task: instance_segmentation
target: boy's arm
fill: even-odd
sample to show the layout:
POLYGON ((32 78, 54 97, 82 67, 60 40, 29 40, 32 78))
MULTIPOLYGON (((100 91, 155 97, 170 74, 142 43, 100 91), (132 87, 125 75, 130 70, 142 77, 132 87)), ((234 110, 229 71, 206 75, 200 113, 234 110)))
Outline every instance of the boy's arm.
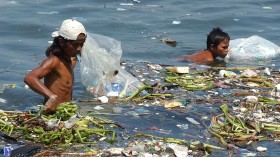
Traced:
POLYGON ((48 99, 55 96, 55 94, 46 87, 40 80, 41 79, 55 69, 58 64, 59 66, 60 61, 59 60, 56 56, 50 55, 47 59, 42 62, 40 66, 34 69, 25 76, 24 81, 31 89, 47 98, 48 99))

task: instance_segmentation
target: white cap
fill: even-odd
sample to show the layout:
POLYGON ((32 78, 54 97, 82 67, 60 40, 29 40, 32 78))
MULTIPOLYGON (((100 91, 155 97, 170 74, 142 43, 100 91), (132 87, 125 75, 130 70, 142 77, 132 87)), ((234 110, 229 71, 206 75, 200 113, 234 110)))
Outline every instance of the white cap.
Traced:
POLYGON ((82 33, 86 35, 86 31, 83 25, 79 22, 73 19, 68 19, 63 21, 61 26, 59 30, 52 33, 52 37, 56 37, 61 36, 66 39, 69 40, 77 40, 78 35, 82 33))

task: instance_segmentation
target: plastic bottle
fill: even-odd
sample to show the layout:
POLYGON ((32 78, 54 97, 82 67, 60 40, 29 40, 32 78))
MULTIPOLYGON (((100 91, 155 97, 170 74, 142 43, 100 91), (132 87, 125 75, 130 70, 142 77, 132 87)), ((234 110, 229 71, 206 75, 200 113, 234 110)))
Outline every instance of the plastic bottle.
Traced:
POLYGON ((4 156, 10 156, 12 150, 13 150, 20 147, 20 145, 16 144, 11 144, 13 145, 9 144, 5 144, 7 145, 4 145, 3 152, 4 150, 4 156))

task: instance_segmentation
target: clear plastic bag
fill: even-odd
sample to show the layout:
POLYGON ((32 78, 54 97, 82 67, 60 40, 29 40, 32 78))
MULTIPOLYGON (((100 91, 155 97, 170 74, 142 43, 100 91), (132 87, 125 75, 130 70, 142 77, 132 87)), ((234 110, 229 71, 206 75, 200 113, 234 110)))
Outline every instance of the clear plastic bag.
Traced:
POLYGON ((280 53, 280 47, 273 43, 263 38, 256 35, 255 35, 248 38, 243 38, 232 40, 231 39, 229 49, 229 54, 225 57, 226 61, 238 61, 242 60, 251 61, 263 61, 270 60, 275 57, 280 53))
POLYGON ((122 54, 121 43, 115 39, 101 35, 88 33, 87 38, 84 44, 81 54, 81 65, 80 63, 81 71, 81 79, 82 83, 86 88, 87 90, 96 95, 118 96, 122 96, 129 95, 139 88, 143 86, 143 85, 139 80, 120 67, 120 59, 122 54))

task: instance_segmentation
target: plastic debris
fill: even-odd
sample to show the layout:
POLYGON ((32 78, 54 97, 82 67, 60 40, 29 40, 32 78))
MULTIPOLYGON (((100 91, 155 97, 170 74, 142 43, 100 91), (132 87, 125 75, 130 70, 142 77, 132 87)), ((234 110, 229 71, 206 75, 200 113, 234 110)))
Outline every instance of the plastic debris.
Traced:
POLYGON ((188 117, 186 117, 187 120, 193 124, 198 125, 199 125, 201 124, 192 118, 188 117))
POLYGON ((166 67, 167 70, 171 72, 179 73, 184 74, 188 74, 189 72, 189 67, 177 67, 173 66, 175 67, 166 67))
POLYGON ((3 94, 5 89, 6 88, 4 84, 2 84, 0 88, 0 94, 3 94))
POLYGON ((7 103, 7 100, 2 98, 0 98, 0 103, 7 103))
POLYGON ((183 146, 173 143, 171 143, 167 145, 167 150, 168 148, 173 150, 176 157, 184 157, 188 156, 188 147, 183 146))
POLYGON ((99 100, 103 103, 108 103, 109 100, 108 97, 104 96, 100 96, 102 97, 98 97, 98 101, 99 100))
POLYGON ((147 64, 148 67, 154 70, 162 70, 162 66, 158 64, 147 64))
POLYGON ((253 70, 247 69, 249 70, 246 70, 242 73, 241 74, 242 77, 248 77, 246 78, 256 77, 259 75, 253 70))
POLYGON ((143 108, 137 108, 139 109, 135 109, 135 113, 136 112, 140 115, 149 114, 150 111, 143 108))
POLYGON ((131 0, 136 3, 140 3, 142 1, 136 0, 131 0))
MULTIPOLYGON (((65 126, 65 128, 69 129, 73 127, 72 126, 79 120, 77 117, 77 115, 72 115, 74 116, 71 116, 68 120, 64 122, 65 126)), ((58 121, 57 126, 59 123, 58 121)))
POLYGON ((259 87, 260 85, 256 83, 252 82, 247 82, 246 85, 250 87, 259 87))
POLYGON ((104 108, 100 106, 97 106, 93 108, 96 110, 103 110, 104 108))
POLYGON ((270 69, 269 68, 265 68, 264 73, 269 76, 271 75, 270 69))
POLYGON ((171 23, 176 25, 178 24, 181 24, 181 21, 174 21, 171 23))
POLYGON ((84 44, 81 55, 81 60, 82 60, 80 68, 81 70, 81 83, 85 86, 87 91, 89 91, 93 94, 99 96, 105 95, 110 96, 119 96, 120 93, 122 93, 121 95, 129 96, 144 85, 136 78, 120 66, 120 59, 122 54, 121 43, 115 39, 101 35, 88 33, 86 42, 84 44))
POLYGON ((111 154, 111 155, 115 156, 113 155, 122 155, 123 148, 109 148, 108 150, 111 154))
MULTIPOLYGON (((51 128, 57 127, 59 123, 59 120, 57 119, 49 119, 47 122, 47 126, 51 128)), ((71 128, 70 126, 69 128, 71 128)))
POLYGON ((102 137, 98 140, 100 141, 104 141, 107 137, 102 137))
POLYGON ((243 153, 245 156, 250 157, 256 156, 256 153, 250 153, 252 152, 248 153, 243 153))
POLYGON ((165 101, 164 104, 164 108, 168 108, 166 109, 170 108, 179 107, 183 106, 181 102, 175 101, 165 101))
POLYGON ((246 96, 245 99, 246 102, 250 103, 254 103, 258 102, 258 97, 254 96, 246 96))
POLYGON ((277 84, 273 90, 271 92, 271 96, 278 98, 280 97, 280 84, 277 84))
POLYGON ((4 156, 10 156, 10 152, 13 150, 12 146, 8 146, 10 145, 6 146, 5 144, 3 151, 4 151, 4 156))
POLYGON ((120 11, 125 11, 127 9, 122 8, 118 8, 115 10, 120 11))
POLYGON ((135 4, 131 3, 120 3, 120 5, 125 6, 133 6, 135 4))
POLYGON ((264 147, 259 146, 259 148, 258 146, 256 150, 259 152, 264 152, 268 150, 266 149, 268 148, 264 147))
POLYGON ((177 124, 176 126, 184 130, 187 130, 189 128, 188 124, 177 124))
POLYGON ((122 108, 118 107, 113 107, 112 111, 113 109, 113 113, 120 114, 118 113, 122 113, 122 108))
POLYGON ((216 81, 214 85, 217 87, 222 88, 230 88, 230 86, 226 85, 221 81, 217 82, 216 81))
POLYGON ((253 61, 264 61, 269 60, 277 56, 280 52, 280 47, 277 45, 259 36, 255 35, 252 36, 247 38, 245 38, 235 39, 230 41, 229 52, 226 57, 226 61, 237 61, 239 62, 244 61, 248 62, 253 61))
POLYGON ((237 74, 231 71, 221 70, 219 72, 219 76, 222 78, 226 77, 233 78, 237 76, 237 74))
POLYGON ((160 41, 170 45, 170 46, 175 47, 176 47, 177 43, 176 40, 175 40, 168 38, 161 38, 160 41))
POLYGON ((265 6, 261 8, 263 8, 263 9, 267 10, 271 10, 273 8, 269 6, 265 6))

